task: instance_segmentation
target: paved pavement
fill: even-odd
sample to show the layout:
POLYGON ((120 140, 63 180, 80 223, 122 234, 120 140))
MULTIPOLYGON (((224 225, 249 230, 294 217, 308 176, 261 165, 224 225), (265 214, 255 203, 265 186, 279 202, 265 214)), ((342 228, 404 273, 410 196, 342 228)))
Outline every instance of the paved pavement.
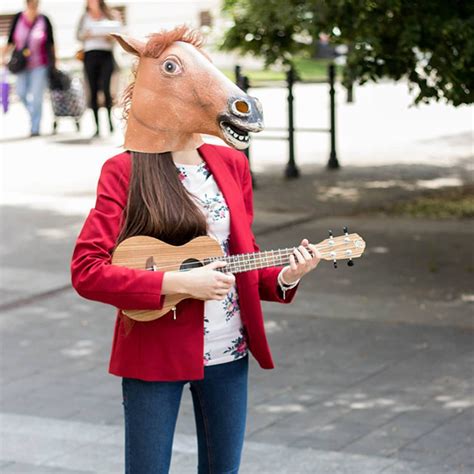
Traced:
MULTIPOLYGON (((440 221, 387 217, 371 210, 394 200, 405 199, 429 189, 472 181, 463 110, 455 131, 450 128, 458 115, 450 109, 451 123, 433 144, 418 145, 414 132, 406 150, 417 150, 413 163, 381 156, 377 165, 354 154, 345 156, 351 162, 334 174, 307 159, 311 150, 306 144, 301 156, 303 175, 299 181, 283 182, 281 157, 261 151, 263 175, 256 163, 255 232, 262 249, 293 245, 303 236, 315 241, 325 238, 328 227, 336 231, 345 225, 367 238, 368 250, 353 268, 324 264, 303 280, 297 297, 290 306, 263 302, 267 329, 277 368, 266 372, 251 359, 248 425, 241 473, 430 474, 473 473, 473 348, 472 221, 440 221), (449 150, 443 160, 435 153, 449 150), (285 185, 285 200, 280 196, 285 185)), ((79 138, 67 130, 56 137, 21 140, 22 128, 10 121, 3 124, 2 165, 0 326, 1 342, 0 472, 11 473, 122 473, 123 431, 120 379, 106 374, 114 317, 114 308, 80 299, 69 286, 68 264, 74 240, 92 203, 99 165, 120 143, 120 135, 89 143, 87 125, 79 138)), ((185 390, 178 421, 171 473, 184 474, 196 472, 196 440, 190 392, 185 390)), ((364 149, 363 137, 353 144, 355 149, 364 149)), ((406 123, 401 120, 395 132, 402 134, 406 123)), ((10 117, 21 118, 21 109, 15 108, 10 117)), ((360 107, 367 106, 360 91, 360 107)))

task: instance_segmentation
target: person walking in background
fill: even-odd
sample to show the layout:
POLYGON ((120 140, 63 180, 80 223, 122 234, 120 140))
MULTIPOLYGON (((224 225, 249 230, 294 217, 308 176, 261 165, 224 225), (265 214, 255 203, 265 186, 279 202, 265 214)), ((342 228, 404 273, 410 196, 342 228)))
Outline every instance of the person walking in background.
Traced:
POLYGON ((84 68, 90 92, 90 106, 93 112, 96 126, 95 136, 100 136, 98 96, 99 89, 103 91, 108 117, 110 133, 114 128, 111 114, 112 104, 112 98, 110 89, 111 79, 114 68, 113 48, 114 40, 108 34, 112 32, 119 32, 122 23, 119 12, 111 9, 107 6, 104 0, 87 0, 86 10, 79 21, 76 35, 78 40, 82 41, 84 52, 84 68))
POLYGON ((48 68, 55 65, 55 55, 53 29, 49 18, 39 12, 39 0, 26 0, 26 10, 15 14, 9 31, 8 40, 2 51, 2 64, 6 64, 6 56, 14 49, 22 49, 27 47, 27 60, 26 67, 17 73, 16 92, 28 111, 31 122, 31 136, 38 136, 40 132, 40 126, 42 114, 42 108, 44 93, 47 84, 48 68))

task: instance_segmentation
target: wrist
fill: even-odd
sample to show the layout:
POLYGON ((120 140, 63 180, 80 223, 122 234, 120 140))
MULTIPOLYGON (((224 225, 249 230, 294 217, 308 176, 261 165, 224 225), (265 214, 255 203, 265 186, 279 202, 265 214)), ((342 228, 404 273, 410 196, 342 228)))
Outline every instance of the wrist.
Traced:
POLYGON ((162 288, 162 293, 167 294, 188 294, 188 280, 186 272, 173 271, 169 271, 164 273, 163 277, 162 288))
POLYGON ((287 273, 291 271, 289 267, 284 267, 280 273, 280 280, 283 285, 287 286, 291 286, 299 282, 300 278, 292 278, 292 276, 287 273))

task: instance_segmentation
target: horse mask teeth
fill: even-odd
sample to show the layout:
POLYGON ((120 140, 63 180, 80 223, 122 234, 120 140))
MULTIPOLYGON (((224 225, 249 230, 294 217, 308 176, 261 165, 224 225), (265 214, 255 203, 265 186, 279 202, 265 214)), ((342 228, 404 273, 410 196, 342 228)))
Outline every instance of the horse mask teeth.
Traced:
POLYGON ((112 35, 125 51, 136 56, 138 60, 135 70, 135 81, 127 87, 123 97, 124 109, 124 116, 127 122, 124 147, 128 150, 149 153, 159 153, 198 148, 203 142, 201 134, 213 135, 222 139, 229 145, 240 150, 246 149, 249 145, 249 132, 255 133, 263 130, 263 118, 261 106, 257 99, 250 96, 243 91, 214 66, 207 55, 201 48, 203 39, 200 33, 183 25, 168 31, 164 30, 150 35, 146 42, 118 34, 112 35))

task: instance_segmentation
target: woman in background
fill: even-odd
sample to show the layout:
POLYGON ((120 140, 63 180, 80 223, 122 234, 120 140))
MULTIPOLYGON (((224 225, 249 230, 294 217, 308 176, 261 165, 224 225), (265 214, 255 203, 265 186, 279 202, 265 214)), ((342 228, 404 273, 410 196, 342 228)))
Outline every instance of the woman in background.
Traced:
POLYGON ((6 64, 6 58, 9 52, 14 49, 21 49, 27 45, 29 51, 26 68, 16 74, 16 92, 29 114, 31 123, 30 136, 39 136, 44 92, 47 84, 48 68, 55 65, 55 56, 53 30, 51 23, 46 15, 39 13, 39 0, 27 0, 25 10, 16 14, 13 19, 9 32, 7 43, 4 47, 2 53, 2 64, 6 64))
POLYGON ((117 31, 117 24, 121 24, 121 18, 118 12, 109 8, 103 0, 87 0, 86 9, 79 22, 77 29, 77 39, 83 42, 84 56, 84 66, 90 92, 90 106, 93 112, 96 126, 95 137, 100 135, 98 96, 99 90, 103 90, 108 117, 110 133, 114 128, 111 115, 112 99, 110 88, 111 79, 114 68, 113 48, 114 40, 108 34, 117 31))

